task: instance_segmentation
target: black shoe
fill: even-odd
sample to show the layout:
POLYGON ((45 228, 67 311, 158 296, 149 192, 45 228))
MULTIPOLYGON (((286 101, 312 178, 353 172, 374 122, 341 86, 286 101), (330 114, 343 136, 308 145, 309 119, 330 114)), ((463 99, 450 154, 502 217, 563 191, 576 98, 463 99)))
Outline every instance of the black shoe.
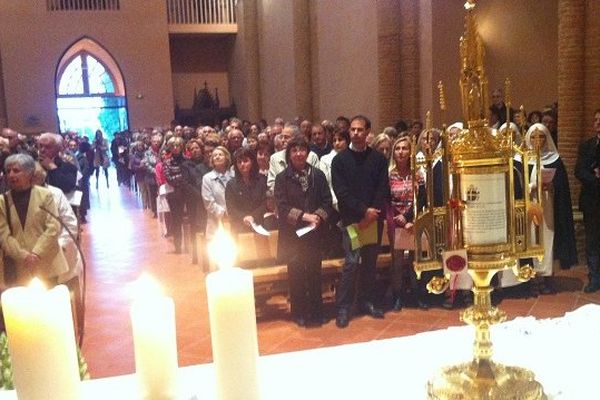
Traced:
POLYGON ((346 328, 349 324, 349 318, 348 311, 344 309, 340 309, 337 314, 336 321, 336 326, 339 328, 346 328))
POLYGON ((556 294, 556 290, 552 282, 550 277, 543 277, 543 278, 540 285, 539 292, 543 295, 556 294))
POLYGON ((429 310, 429 304, 427 301, 420 299, 418 300, 417 301, 417 305, 419 309, 424 310, 429 310))
POLYGON ((502 289, 500 288, 496 288, 491 294, 491 303, 494 307, 500 304, 504 297, 504 294, 502 289))
POLYGON ((310 317, 306 322, 306 326, 307 328, 312 327, 320 327, 328 322, 327 319, 321 316, 310 317))
POLYGON ((307 324, 305 319, 301 317, 296 317, 295 319, 294 317, 294 322, 300 327, 305 327, 307 324))
POLYGON ((442 304, 442 307, 445 309, 450 310, 454 308, 455 306, 455 302, 452 296, 447 296, 442 304))
POLYGON ((590 281, 584 288, 583 291, 586 293, 593 293, 600 290, 600 283, 594 281, 590 281))
POLYGON ((529 296, 536 298, 539 296, 540 292, 538 283, 535 279, 531 279, 528 283, 529 286, 528 291, 529 296))
POLYGON ((467 307, 473 305, 474 300, 474 296, 472 291, 464 291, 462 296, 463 304, 467 307))
POLYGON ((402 310, 404 304, 403 303, 402 299, 399 297, 398 297, 394 300, 393 304, 392 309, 394 312, 398 312, 402 310))
POLYGON ((363 312, 368 315, 369 315, 374 318, 379 319, 383 319, 384 317, 384 311, 374 306, 374 304, 370 302, 368 302, 363 305, 363 312))

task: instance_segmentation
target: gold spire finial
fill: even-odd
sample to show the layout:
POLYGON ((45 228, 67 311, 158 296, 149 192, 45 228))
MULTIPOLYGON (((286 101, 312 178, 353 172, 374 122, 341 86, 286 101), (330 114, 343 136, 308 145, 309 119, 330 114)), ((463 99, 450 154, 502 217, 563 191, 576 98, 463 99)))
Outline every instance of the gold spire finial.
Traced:
POLYGON ((425 129, 428 131, 431 130, 432 126, 431 117, 431 112, 429 109, 426 113, 425 129))
POLYGON ((460 42, 461 72, 460 82, 464 120, 471 124, 483 125, 489 105, 489 101, 487 93, 487 79, 485 75, 483 62, 484 58, 484 50, 481 38, 477 31, 477 26, 474 13, 475 0, 468 0, 465 6, 466 10, 464 32, 460 42))
POLYGON ((441 80, 438 83, 439 96, 439 100, 441 113, 441 120, 443 129, 445 129, 446 119, 446 110, 447 108, 445 95, 444 86, 441 80))
POLYGON ((439 93, 439 99, 440 107, 441 111, 446 111, 446 102, 444 88, 442 81, 439 81, 438 85, 439 93))
POLYGON ((505 94, 504 99, 508 109, 510 106, 512 98, 512 87, 510 79, 507 77, 505 80, 504 84, 505 88, 505 94))
MULTIPOLYGON (((506 121, 507 127, 508 129, 510 123, 511 121, 511 111, 512 91, 512 87, 510 79, 507 77, 505 80, 505 97, 504 97, 506 108, 506 121)), ((511 130, 507 129, 507 131, 511 130)))

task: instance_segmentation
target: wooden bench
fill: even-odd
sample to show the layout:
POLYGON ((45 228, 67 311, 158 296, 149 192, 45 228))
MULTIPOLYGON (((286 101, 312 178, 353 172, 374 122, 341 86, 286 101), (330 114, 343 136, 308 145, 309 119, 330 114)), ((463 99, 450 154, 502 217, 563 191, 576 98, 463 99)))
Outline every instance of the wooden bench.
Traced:
MULTIPOLYGON (((267 306, 267 302, 274 296, 284 296, 287 300, 288 290, 288 278, 287 265, 279 263, 277 259, 277 251, 278 231, 271 231, 269 236, 265 236, 254 233, 245 233, 239 234, 236 241, 237 245, 237 265, 241 267, 252 271, 254 280, 254 288, 257 311, 259 316, 267 306)), ((323 295, 325 299, 333 299, 336 285, 339 281, 344 263, 343 257, 333 259, 323 259, 322 264, 322 281, 323 295)), ((378 256, 377 267, 379 277, 386 277, 391 263, 391 255, 389 251, 389 242, 385 230, 382 241, 382 250, 378 256)))

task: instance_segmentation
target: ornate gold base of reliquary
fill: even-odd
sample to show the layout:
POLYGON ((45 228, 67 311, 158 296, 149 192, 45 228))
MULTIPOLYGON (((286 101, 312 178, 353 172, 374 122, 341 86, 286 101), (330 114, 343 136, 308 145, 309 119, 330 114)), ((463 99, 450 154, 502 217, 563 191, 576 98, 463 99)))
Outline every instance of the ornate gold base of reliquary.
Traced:
POLYGON ((433 378, 428 383, 428 398, 432 400, 506 400, 510 399, 519 400, 545 400, 546 398, 541 384, 535 380, 535 376, 533 372, 524 368, 495 363, 490 359, 492 354, 492 345, 489 329, 490 325, 504 321, 506 317, 504 312, 491 305, 491 293, 493 289, 489 286, 475 286, 473 290, 474 294, 474 305, 463 312, 462 320, 476 327, 476 337, 474 345, 474 358, 471 362, 445 367, 433 378))

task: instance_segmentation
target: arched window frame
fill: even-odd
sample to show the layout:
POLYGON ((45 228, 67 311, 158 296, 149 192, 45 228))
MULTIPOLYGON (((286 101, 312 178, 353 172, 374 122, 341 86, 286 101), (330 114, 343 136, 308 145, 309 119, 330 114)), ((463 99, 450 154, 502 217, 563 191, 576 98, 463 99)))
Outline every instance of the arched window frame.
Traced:
MULTIPOLYGON (((63 127, 65 120, 63 116, 59 115, 61 110, 67 110, 72 107, 63 108, 59 105, 59 101, 66 101, 70 99, 104 99, 104 104, 106 107, 91 105, 91 108, 112 108, 119 111, 117 117, 113 121, 119 126, 112 126, 114 132, 128 129, 129 125, 128 98, 126 94, 124 77, 114 57, 98 42, 88 37, 84 36, 74 42, 67 48, 60 58, 56 66, 54 78, 57 124, 59 132, 63 132, 63 129, 72 129, 63 127), (83 93, 63 94, 59 94, 59 86, 66 69, 75 58, 83 55, 88 55, 94 58, 96 62, 103 66, 109 79, 111 79, 114 90, 112 93, 90 93, 89 86, 87 82, 83 93), (111 105, 107 106, 109 100, 111 105)), ((90 133, 86 131, 85 135, 90 136, 90 133)), ((88 72, 82 70, 82 75, 88 72)), ((77 127, 72 128, 79 131, 77 127)))
MULTIPOLYGON (((55 97, 64 97, 58 93, 60 80, 67 66, 79 55, 86 53, 91 56, 103 65, 113 82, 115 91, 113 95, 118 96, 126 97, 125 83, 120 69, 114 58, 104 47, 94 40, 88 37, 82 37, 67 48, 58 63, 55 76, 55 97)), ((63 96, 68 98, 68 95, 63 96)))
POLYGON ((56 84, 56 89, 57 97, 68 97, 91 96, 98 96, 102 97, 107 96, 117 96, 117 83, 114 74, 103 60, 99 59, 93 54, 86 50, 81 50, 73 55, 69 60, 62 65, 57 75, 56 84), (83 93, 69 94, 59 94, 59 88, 60 82, 67 67, 78 57, 81 57, 82 63, 82 73, 83 93), (113 92, 99 93, 91 93, 89 87, 89 78, 87 60, 87 56, 91 57, 103 66, 110 79, 112 82, 114 90, 113 92))

